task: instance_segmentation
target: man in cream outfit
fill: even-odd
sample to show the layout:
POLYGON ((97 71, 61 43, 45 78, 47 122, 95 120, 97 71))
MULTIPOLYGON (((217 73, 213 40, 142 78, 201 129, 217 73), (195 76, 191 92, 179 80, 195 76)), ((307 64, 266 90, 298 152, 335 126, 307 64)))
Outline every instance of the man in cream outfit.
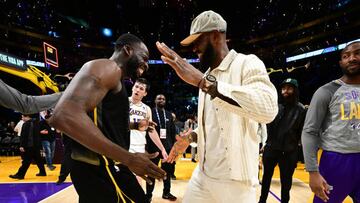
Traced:
POLYGON ((272 121, 278 112, 277 101, 277 93, 275 87, 270 81, 263 62, 254 55, 245 55, 229 49, 226 43, 226 21, 218 14, 212 11, 205 11, 196 17, 192 22, 189 36, 180 43, 185 46, 191 46, 193 51, 197 54, 200 60, 200 70, 196 69, 163 43, 157 42, 157 47, 162 54, 162 59, 173 68, 181 79, 190 84, 199 88, 198 116, 199 122, 198 128, 192 132, 188 132, 177 138, 177 141, 169 155, 168 161, 172 162, 185 150, 189 143, 197 140, 198 146, 199 163, 192 176, 183 199, 184 203, 193 202, 227 202, 256 202, 256 187, 258 183, 259 143, 260 139, 257 132, 260 123, 268 123, 272 121))

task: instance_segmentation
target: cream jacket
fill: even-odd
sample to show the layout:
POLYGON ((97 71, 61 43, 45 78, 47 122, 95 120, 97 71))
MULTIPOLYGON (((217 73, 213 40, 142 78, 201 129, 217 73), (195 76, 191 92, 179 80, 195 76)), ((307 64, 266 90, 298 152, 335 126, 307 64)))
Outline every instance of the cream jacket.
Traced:
MULTIPOLYGON (((228 162, 231 180, 245 181, 252 185, 258 184, 258 173, 259 145, 260 139, 257 132, 259 126, 258 123, 270 123, 278 113, 277 94, 276 89, 269 79, 265 66, 261 60, 254 55, 244 55, 231 50, 218 67, 209 72, 216 77, 218 82, 218 91, 223 95, 232 99, 238 103, 240 107, 232 105, 222 100, 217 97, 211 100, 215 106, 216 115, 215 115, 217 122, 211 125, 219 125, 220 134, 225 140, 226 159, 228 162)), ((203 114, 205 93, 200 90, 199 93, 198 116, 198 127, 195 131, 198 135, 198 150, 200 166, 204 163, 204 151, 205 147, 204 130, 204 125, 203 114)))

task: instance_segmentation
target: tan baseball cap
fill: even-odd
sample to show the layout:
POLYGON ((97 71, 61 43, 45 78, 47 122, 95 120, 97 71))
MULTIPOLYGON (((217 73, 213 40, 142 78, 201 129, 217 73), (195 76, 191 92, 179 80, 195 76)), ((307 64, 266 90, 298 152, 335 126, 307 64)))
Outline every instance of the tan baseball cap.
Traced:
POLYGON ((205 11, 198 15, 192 22, 190 30, 190 35, 179 43, 182 44, 180 45, 187 46, 193 43, 202 33, 206 32, 215 31, 226 32, 227 24, 225 20, 217 13, 211 10, 207 11, 205 11))

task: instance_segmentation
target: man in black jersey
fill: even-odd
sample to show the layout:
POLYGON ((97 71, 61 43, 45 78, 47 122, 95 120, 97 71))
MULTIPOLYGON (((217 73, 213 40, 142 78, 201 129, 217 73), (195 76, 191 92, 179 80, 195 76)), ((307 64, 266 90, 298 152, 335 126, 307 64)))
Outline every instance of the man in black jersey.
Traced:
MULTIPOLYGON (((161 179, 165 177, 166 173, 149 160, 155 158, 159 153, 148 154, 144 153, 128 153, 130 137, 129 133, 129 103, 127 93, 122 81, 127 77, 136 78, 148 69, 148 62, 149 54, 146 45, 136 36, 129 34, 124 34, 116 40, 114 54, 108 59, 99 59, 86 62, 70 83, 55 108, 53 116, 49 119, 49 124, 65 133, 77 142, 72 145, 72 156, 74 160, 71 171, 71 177, 76 190, 79 195, 79 202, 145 202, 145 194, 135 177, 133 173, 143 178, 147 181, 151 178, 161 179)), ((144 121, 140 123, 134 123, 130 128, 140 129, 144 121)))

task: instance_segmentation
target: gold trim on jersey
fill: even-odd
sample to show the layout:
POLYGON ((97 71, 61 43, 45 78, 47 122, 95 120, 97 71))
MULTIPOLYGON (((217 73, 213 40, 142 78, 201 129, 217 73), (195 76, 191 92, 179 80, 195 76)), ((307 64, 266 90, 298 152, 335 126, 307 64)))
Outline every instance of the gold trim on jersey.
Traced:
MULTIPOLYGON (((118 201, 119 202, 121 197, 122 202, 126 203, 127 201, 125 199, 126 197, 132 203, 134 203, 134 201, 129 198, 120 188, 117 184, 114 177, 113 176, 110 170, 109 165, 107 158, 103 155, 102 156, 103 160, 104 159, 105 164, 105 168, 114 186, 117 193, 118 201), (125 195, 125 198, 124 197, 125 195)), ((94 122, 96 126, 98 125, 97 118, 97 109, 95 106, 94 113, 94 122)))

